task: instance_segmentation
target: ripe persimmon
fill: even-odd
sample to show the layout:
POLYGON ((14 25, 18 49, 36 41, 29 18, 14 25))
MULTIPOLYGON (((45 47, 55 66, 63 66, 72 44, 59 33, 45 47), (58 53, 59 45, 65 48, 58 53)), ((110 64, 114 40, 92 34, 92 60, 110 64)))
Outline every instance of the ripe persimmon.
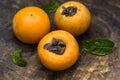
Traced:
POLYGON ((65 30, 69 32, 75 36, 77 36, 83 34, 89 27, 91 20, 91 16, 90 12, 86 6, 79 2, 75 1, 70 1, 66 2, 61 5, 60 6, 57 10, 54 17, 54 21, 58 29, 65 30))
POLYGON ((50 21, 48 16, 41 8, 33 6, 28 6, 30 7, 26 7, 24 8, 19 10, 15 15, 13 19, 13 31, 16 37, 21 41, 25 43, 32 44, 38 43, 43 36, 44 36, 49 32, 50 28, 50 21))
POLYGON ((42 64, 47 68, 51 70, 56 71, 64 70, 70 67, 77 61, 79 54, 79 48, 78 44, 76 40, 73 36, 73 35, 66 31, 60 30, 55 30, 57 31, 53 31, 49 33, 41 39, 41 40, 38 45, 37 49, 39 58, 42 64))

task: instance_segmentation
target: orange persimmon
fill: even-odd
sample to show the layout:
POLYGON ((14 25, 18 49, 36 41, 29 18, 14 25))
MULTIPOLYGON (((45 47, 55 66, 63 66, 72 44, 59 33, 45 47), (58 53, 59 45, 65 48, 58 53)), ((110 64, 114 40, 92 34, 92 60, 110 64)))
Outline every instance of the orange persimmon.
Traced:
POLYGON ((38 43, 43 36, 44 36, 49 32, 50 28, 50 21, 48 16, 41 8, 33 6, 28 6, 30 7, 26 7, 24 8, 19 10, 15 15, 13 19, 13 31, 16 37, 21 41, 25 43, 32 44, 38 43))
POLYGON ((38 45, 37 49, 39 58, 42 64, 47 68, 51 70, 56 71, 64 70, 70 67, 77 61, 79 54, 79 48, 78 44, 76 40, 73 36, 73 35, 66 31, 60 30, 55 30, 57 31, 53 31, 49 33, 41 39, 41 40, 38 45))
POLYGON ((60 6, 57 10, 54 17, 54 21, 58 29, 65 30, 69 32, 75 36, 81 35, 82 34, 88 29, 91 21, 91 16, 90 12, 87 7, 83 4, 77 1, 70 1, 66 2, 61 5, 60 6))

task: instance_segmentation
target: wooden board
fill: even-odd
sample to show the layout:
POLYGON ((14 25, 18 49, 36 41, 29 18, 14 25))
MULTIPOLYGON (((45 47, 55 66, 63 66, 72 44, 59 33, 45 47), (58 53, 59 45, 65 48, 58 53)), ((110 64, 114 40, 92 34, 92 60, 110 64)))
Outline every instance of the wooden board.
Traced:
MULTIPOLYGON (((80 46, 80 50, 81 50, 79 58, 75 65, 68 69, 63 71, 58 72, 54 72, 49 70, 42 66, 37 56, 37 54, 36 49, 37 45, 30 45, 24 44, 16 39, 12 31, 12 19, 15 13, 20 9, 26 6, 28 6, 32 5, 42 7, 40 6, 48 2, 50 0, 0 0, 0 80, 120 80, 120 0, 78 0, 80 1, 88 7, 92 15, 92 21, 89 30, 84 34, 80 36, 76 37, 77 40, 80 46), (96 38, 104 38, 109 39, 115 42, 116 47, 112 54, 105 56, 97 56, 84 52, 81 47, 81 40, 89 39, 93 39, 96 38), (15 50, 20 48, 24 49, 23 50, 23 55, 24 59, 26 59, 28 63, 26 67, 21 67, 17 66, 12 63, 11 56, 14 50, 15 50)), ((49 14, 50 19, 52 24, 52 28, 51 30, 55 29, 55 26, 53 22, 53 18, 54 14, 49 14)), ((69 0, 57 0, 60 4, 69 0)))

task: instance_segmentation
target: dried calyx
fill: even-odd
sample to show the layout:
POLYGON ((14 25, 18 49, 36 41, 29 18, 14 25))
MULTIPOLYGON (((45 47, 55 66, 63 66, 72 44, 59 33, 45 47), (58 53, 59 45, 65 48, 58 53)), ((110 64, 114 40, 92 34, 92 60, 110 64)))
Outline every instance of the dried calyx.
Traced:
POLYGON ((65 50, 66 46, 64 42, 63 41, 59 39, 53 38, 52 41, 52 43, 47 43, 44 45, 44 49, 49 50, 51 52, 58 54, 63 54, 65 50))
POLYGON ((77 7, 73 6, 68 6, 70 7, 65 8, 67 7, 63 7, 62 6, 63 10, 61 14, 66 16, 66 17, 75 15, 77 12, 77 7))

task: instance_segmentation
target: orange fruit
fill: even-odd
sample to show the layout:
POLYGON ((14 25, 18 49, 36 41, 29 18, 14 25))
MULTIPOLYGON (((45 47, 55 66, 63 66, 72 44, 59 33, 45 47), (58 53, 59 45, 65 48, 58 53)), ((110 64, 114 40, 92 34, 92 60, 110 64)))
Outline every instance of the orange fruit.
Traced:
POLYGON ((91 16, 90 12, 87 7, 83 4, 77 1, 70 1, 66 2, 59 6, 59 7, 56 12, 54 17, 54 21, 58 29, 65 30, 69 32, 75 36, 78 36, 84 33, 89 27, 91 20, 91 16))
POLYGON ((13 19, 13 31, 16 37, 21 41, 28 44, 34 44, 39 42, 41 38, 47 34, 49 32, 50 28, 50 21, 48 16, 41 8, 33 6, 28 6, 30 7, 26 7, 18 11, 15 15, 13 19))
POLYGON ((51 70, 56 71, 64 70, 71 67, 77 60, 79 55, 79 48, 78 44, 76 40, 73 36, 73 35, 66 31, 60 30, 55 30, 57 31, 53 31, 44 36, 39 43, 37 49, 39 58, 42 64, 47 68, 51 70))

